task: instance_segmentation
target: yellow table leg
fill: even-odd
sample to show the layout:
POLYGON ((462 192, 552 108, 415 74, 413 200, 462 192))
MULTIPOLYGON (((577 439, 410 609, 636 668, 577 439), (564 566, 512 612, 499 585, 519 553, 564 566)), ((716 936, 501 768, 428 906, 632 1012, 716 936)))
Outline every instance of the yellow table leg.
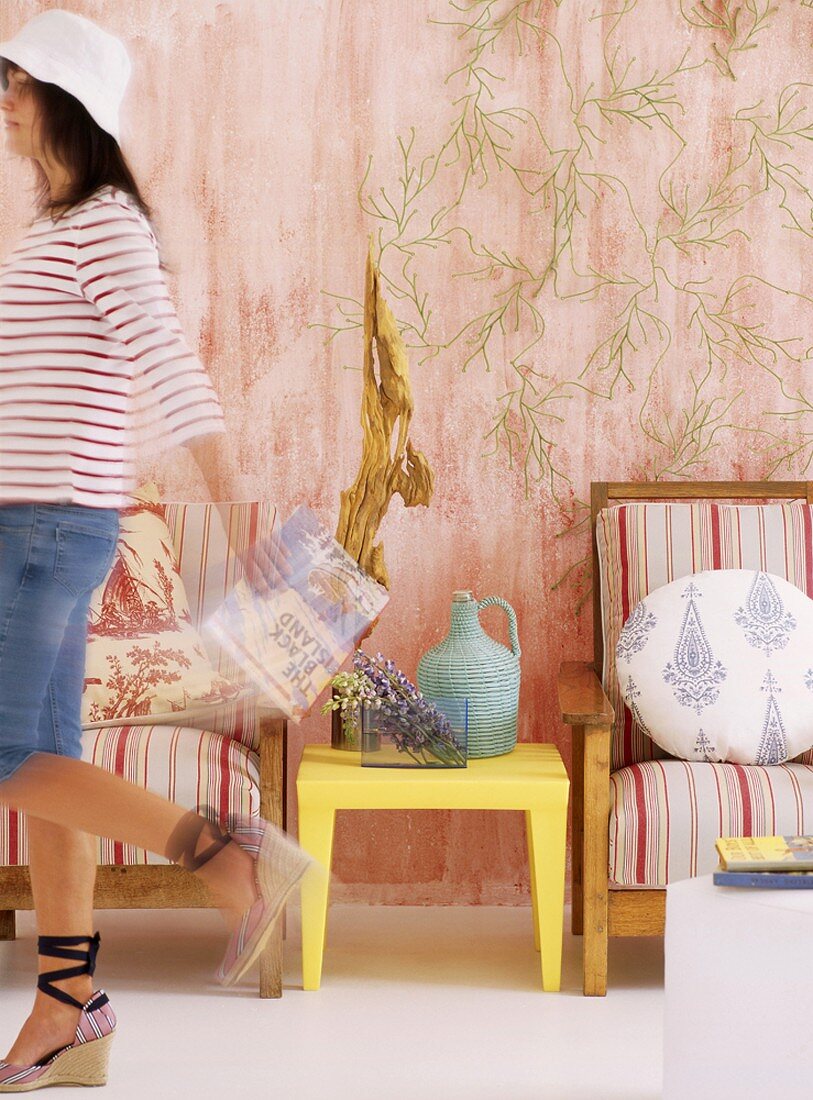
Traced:
POLYGON ((536 951, 540 951, 539 913, 538 909, 537 886, 536 882, 533 842, 530 811, 525 811, 526 825, 526 838, 528 853, 528 861, 530 876, 530 884, 532 904, 532 913, 534 945, 536 951))
POLYGON ((557 796, 548 807, 528 812, 529 850, 532 859, 531 874, 534 879, 542 971, 543 987, 544 991, 558 991, 560 987, 564 906, 566 825, 567 796, 563 800, 557 796))
POLYGON ((302 881, 302 952, 303 986, 304 990, 317 990, 320 986, 325 941, 335 812, 333 808, 305 806, 299 805, 299 844, 322 865, 308 871, 302 881))

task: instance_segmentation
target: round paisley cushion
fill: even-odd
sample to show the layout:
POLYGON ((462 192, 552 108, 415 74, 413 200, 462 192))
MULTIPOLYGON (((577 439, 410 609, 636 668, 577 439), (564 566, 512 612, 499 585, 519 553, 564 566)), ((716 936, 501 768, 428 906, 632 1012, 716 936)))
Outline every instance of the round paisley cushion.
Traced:
POLYGON ((813 601, 788 581, 772 574, 742 570, 716 570, 689 575, 653 591, 633 609, 620 634, 616 652, 619 681, 627 707, 652 740, 672 756, 691 761, 715 761, 767 765, 782 763, 813 747, 813 601))

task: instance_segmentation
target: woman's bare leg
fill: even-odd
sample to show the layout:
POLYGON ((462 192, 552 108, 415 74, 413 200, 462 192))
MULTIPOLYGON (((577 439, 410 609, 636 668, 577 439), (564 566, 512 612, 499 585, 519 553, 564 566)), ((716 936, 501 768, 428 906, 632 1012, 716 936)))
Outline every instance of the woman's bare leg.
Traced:
MULTIPOLYGON (((169 838, 189 811, 82 760, 37 752, 0 785, 0 802, 26 812, 29 824, 31 874, 39 935, 93 935, 93 890, 96 872, 95 836, 106 836, 166 856, 169 838)), ((235 927, 244 911, 256 899, 252 858, 236 844, 229 844, 196 872, 206 886, 231 929, 235 927)), ((72 1041, 79 1011, 37 990, 34 1009, 5 1060, 17 1064, 29 1064, 59 1045, 72 1041)), ((94 989, 90 975, 57 983, 83 1003, 94 989)), ((61 968, 71 964, 44 956, 39 959, 39 971, 61 968)), ((201 852, 212 842, 205 829, 200 835, 194 851, 201 852)))
MULTIPOLYGON (((37 752, 0 785, 0 801, 51 823, 120 841, 166 856, 169 839, 189 811, 157 795, 87 762, 67 757, 37 752)), ((253 881, 253 860, 238 845, 231 844, 196 872, 222 910, 235 910, 238 917, 256 896, 253 881)), ((211 844, 211 831, 200 833, 195 851, 199 854, 211 844)))
POLYGON ((87 762, 40 751, 31 756, 8 778, 0 784, 0 802, 56 824, 140 846, 163 855, 168 837, 186 811, 161 797, 87 762))
MULTIPOLYGON (((93 893, 96 874, 96 839, 88 833, 48 822, 36 817, 28 817, 30 875, 39 935, 93 936, 93 893)), ((64 1004, 37 989, 32 1010, 5 1059, 8 1063, 28 1065, 52 1050, 73 1041, 81 1012, 76 1007, 64 1004)), ((56 981, 55 986, 82 1003, 86 1002, 93 992, 93 978, 87 974, 56 981)), ((70 967, 72 962, 41 955, 38 959, 38 973, 70 967)))

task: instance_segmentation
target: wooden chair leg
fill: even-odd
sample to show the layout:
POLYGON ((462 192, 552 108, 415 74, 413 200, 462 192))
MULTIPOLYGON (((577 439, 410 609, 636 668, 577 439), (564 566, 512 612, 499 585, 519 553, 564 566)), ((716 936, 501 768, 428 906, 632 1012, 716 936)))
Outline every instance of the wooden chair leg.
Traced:
POLYGON ((16 910, 0 910, 0 940, 16 940, 16 910))
MULTIPOLYGON (((265 715, 259 719, 260 739, 259 763, 260 781, 260 815, 278 828, 284 829, 286 817, 286 796, 287 764, 286 760, 287 724, 286 720, 265 715)), ((278 998, 282 997, 283 947, 283 929, 281 921, 260 956, 259 998, 278 998)))
POLYGON ((279 924, 260 956, 260 985, 259 992, 260 998, 282 998, 283 945, 282 928, 279 924))
POLYGON ((584 761, 584 854, 583 877, 583 992, 589 996, 605 996, 607 984, 608 927, 608 875, 609 767, 610 729, 591 727, 585 730, 584 761))
POLYGON ((571 793, 571 930, 573 935, 583 935, 583 902, 584 784, 584 726, 572 726, 571 793))
MULTIPOLYGON (((287 722, 285 722, 283 727, 282 742, 282 781, 283 785, 282 792, 282 830, 287 833, 288 829, 288 808, 287 804, 288 790, 288 731, 287 722)), ((283 941, 287 939, 287 925, 288 911, 286 906, 282 919, 282 935, 283 941)))

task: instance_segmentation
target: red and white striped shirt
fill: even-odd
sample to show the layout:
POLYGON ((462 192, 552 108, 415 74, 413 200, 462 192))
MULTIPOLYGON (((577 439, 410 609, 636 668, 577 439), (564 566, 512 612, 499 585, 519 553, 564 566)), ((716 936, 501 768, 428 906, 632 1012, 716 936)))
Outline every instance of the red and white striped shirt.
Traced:
POLYGON ((204 367, 185 341, 159 265, 158 246, 147 219, 126 192, 105 186, 54 223, 48 213, 33 223, 0 270, 0 503, 43 502, 117 508, 127 505, 133 488, 136 450, 164 449, 200 435, 224 431, 222 410, 204 367))

